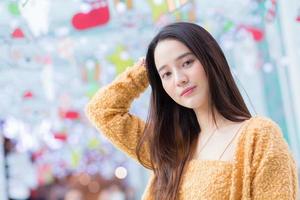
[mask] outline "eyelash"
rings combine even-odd
[[[162,77],[163,78],[165,78],[165,74],[166,75],[171,72],[167,72],[163,74]]]
[[[189,63],[187,64],[192,64],[194,61],[195,60],[191,59],[182,64]]]
[[[187,61],[183,63],[183,68],[186,63],[189,67],[190,65],[191,64],[195,61],[192,59],[188,60]],[[167,72],[163,74],[162,77],[163,79],[164,77],[164,76],[169,73],[171,72]]]

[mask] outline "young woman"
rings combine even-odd
[[[146,60],[141,60],[132,67],[127,69],[109,85],[99,90],[86,107],[86,114],[93,124],[110,139],[113,144],[148,168],[152,170],[153,174],[143,196],[144,200],[172,200],[176,199],[193,200],[199,199],[226,200],[253,199],[257,200],[276,199],[285,200],[296,199],[297,191],[297,173],[295,163],[287,145],[277,124],[271,120],[264,117],[252,117],[234,81],[224,54],[215,40],[206,30],[196,24],[181,22],[168,25],[157,34],[149,45]],[[146,122],[129,113],[130,103],[146,89],[149,83],[152,90],[149,116]]]

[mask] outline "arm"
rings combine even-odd
[[[254,160],[257,164],[254,175],[252,183],[252,193],[253,199],[258,200],[278,200],[276,199],[285,200],[295,200],[296,198],[298,187],[297,169],[293,158],[289,151],[288,146],[283,137],[280,128],[273,122],[268,122],[260,131],[261,136],[255,147],[256,151],[254,156]]]
[[[134,99],[138,97],[148,86],[148,80],[145,67],[143,61],[140,61],[132,67],[128,68],[113,81],[112,83],[105,87],[100,89],[97,92],[87,105],[85,111],[88,118],[96,128],[100,131],[118,148],[133,158],[137,160],[135,149],[145,128],[145,123],[139,118],[129,113],[130,106]],[[141,155],[144,162],[148,165],[149,161],[149,152],[147,148],[143,147]]]

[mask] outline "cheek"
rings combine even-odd
[[[165,84],[167,83],[163,84],[163,87],[166,93],[173,99],[175,97],[174,88],[174,86],[173,88],[171,84]]]

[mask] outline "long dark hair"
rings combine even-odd
[[[231,121],[239,122],[250,118],[251,115],[236,85],[231,73],[230,68],[222,51],[216,41],[205,29],[198,25],[186,22],[178,22],[166,26],[155,36],[149,45],[146,57],[146,63],[149,82],[152,90],[149,112],[144,133],[137,147],[136,152],[140,161],[146,166],[142,161],[141,156],[141,146],[146,143],[150,149],[150,158],[154,175],[154,179],[152,183],[151,190],[154,195],[156,200],[165,200],[176,199],[176,195],[179,189],[180,181],[186,164],[195,148],[195,142],[198,137],[201,130],[194,111],[178,104],[167,94],[163,88],[161,80],[156,68],[154,58],[154,52],[157,45],[160,41],[168,39],[174,39],[182,43],[188,47],[202,64],[206,73],[209,85],[210,97],[210,103],[213,113],[213,118],[216,124],[214,108],[225,118]]]

